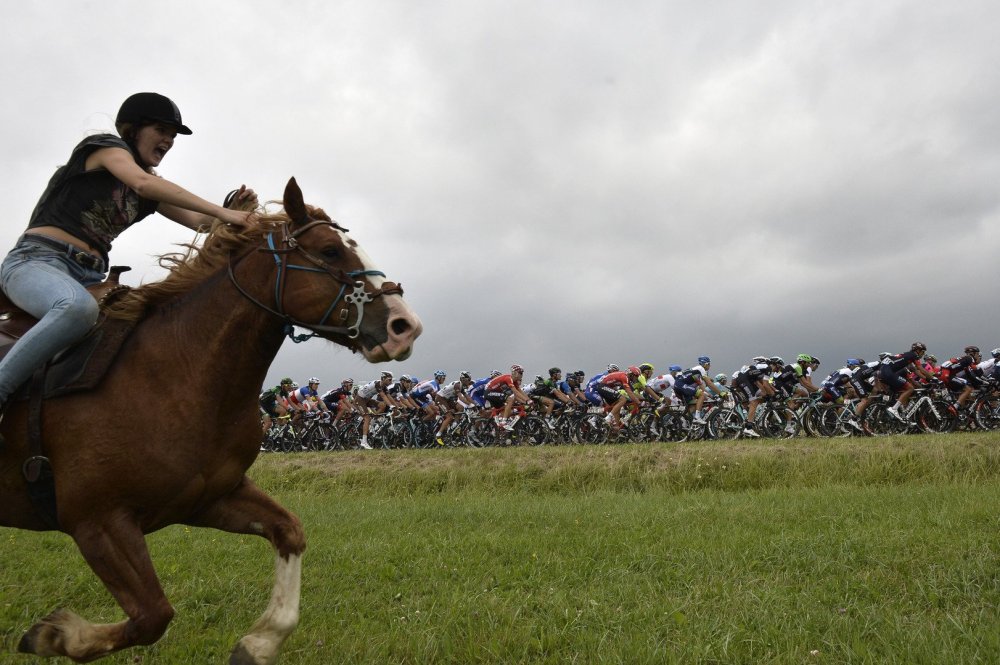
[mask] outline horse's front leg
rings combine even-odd
[[[18,646],[20,651],[41,656],[66,656],[78,662],[87,662],[131,646],[152,644],[162,636],[174,614],[156,575],[141,528],[126,519],[122,517],[76,525],[71,534],[85,559],[128,616],[129,620],[113,624],[94,624],[67,610],[57,610],[38,622],[25,633]]]
[[[301,557],[305,547],[304,531],[298,518],[261,491],[252,481],[245,477],[234,491],[218,500],[190,521],[190,525],[216,528],[229,532],[264,536],[271,542],[276,552],[276,576],[270,603],[248,634],[241,638],[234,647],[230,660],[231,665],[270,665],[277,660],[283,642],[293,631],[298,624],[301,580]]]

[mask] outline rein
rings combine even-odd
[[[260,247],[245,253],[234,262],[230,252],[228,271],[230,280],[240,293],[254,304],[286,321],[285,333],[295,344],[323,334],[342,334],[353,340],[359,336],[364,314],[364,305],[382,295],[403,294],[402,285],[387,281],[377,290],[369,292],[359,277],[375,276],[386,277],[380,270],[359,270],[348,272],[332,266],[321,258],[305,250],[299,243],[297,239],[309,230],[322,226],[328,226],[341,231],[346,231],[334,222],[319,220],[310,220],[293,233],[289,233],[288,224],[281,224],[280,247],[275,245],[274,232],[267,233],[267,247]],[[340,291],[317,323],[307,323],[296,319],[285,312],[284,301],[286,277],[291,270],[325,273],[341,284]],[[277,309],[268,306],[248,292],[237,282],[234,272],[236,266],[254,251],[272,253],[277,269],[274,290]],[[289,258],[294,251],[312,265],[291,264]],[[356,318],[353,324],[345,325],[350,317],[350,306],[356,309]],[[294,326],[309,329],[310,334],[294,335]],[[335,313],[342,325],[327,325],[328,321]]]

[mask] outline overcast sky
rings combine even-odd
[[[158,91],[175,100],[194,135],[179,137],[159,173],[213,201],[244,181],[266,199],[279,198],[289,176],[296,176],[308,201],[323,207],[346,226],[392,280],[400,281],[426,328],[411,359],[387,367],[424,378],[436,368],[477,374],[521,362],[529,377],[554,365],[594,373],[609,362],[691,365],[699,354],[713,356],[713,370],[731,372],[754,355],[819,355],[827,373],[851,357],[901,351],[920,338],[942,359],[972,342],[987,350],[1000,345],[999,310],[991,301],[998,278],[1000,51],[1000,4],[983,1],[628,1],[392,2],[388,1],[78,2],[2,3],[0,10],[0,131],[4,148],[0,171],[6,220],[0,232],[4,253],[15,243],[50,175],[85,134],[109,129],[120,102],[134,91]],[[284,345],[268,377],[318,375],[327,389],[348,375],[363,381],[381,370],[325,341]],[[131,265],[130,284],[163,278],[154,258],[193,237],[190,232],[156,215],[119,237],[111,263]]]

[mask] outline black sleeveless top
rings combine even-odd
[[[110,134],[98,134],[86,138],[75,147],[67,164],[58,168],[36,206],[29,221],[28,230],[42,226],[54,226],[63,230],[99,251],[107,264],[112,241],[128,227],[155,212],[158,202],[143,198],[105,169],[84,170],[87,157],[98,149],[108,147],[121,147],[134,156],[132,148],[120,137]]]

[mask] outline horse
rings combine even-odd
[[[403,299],[400,285],[386,281],[354,239],[321,209],[306,204],[294,177],[283,191],[283,213],[260,214],[260,222],[247,229],[233,229],[217,221],[201,245],[160,260],[171,270],[164,280],[135,288],[103,307],[108,320],[135,322],[106,375],[93,389],[47,399],[40,429],[55,485],[58,530],[72,537],[84,559],[128,617],[119,623],[94,624],[66,609],[57,609],[31,626],[17,645],[21,652],[88,662],[128,647],[156,643],[175,614],[156,575],[145,540],[146,535],[173,523],[265,537],[273,545],[276,560],[273,592],[265,612],[231,650],[230,664],[262,665],[276,662],[282,645],[298,624],[302,557],[306,544],[302,522],[257,487],[245,474],[260,451],[259,390],[283,340],[298,328],[362,354],[370,362],[406,359],[423,325]],[[22,471],[28,454],[26,403],[21,401],[9,405],[0,429],[7,442],[0,453],[0,526],[39,531],[54,530],[31,503]],[[136,394],[154,396],[140,409],[134,408]],[[192,395],[213,395],[211,400],[192,399]]]

